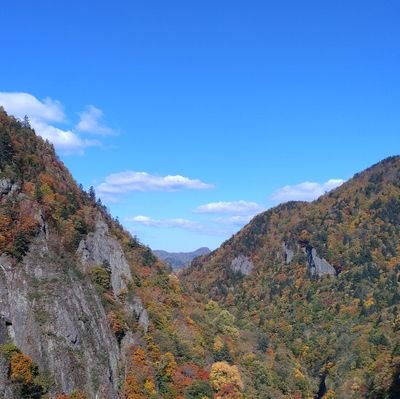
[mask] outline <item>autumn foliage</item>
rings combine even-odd
[[[29,384],[33,382],[33,368],[34,368],[32,360],[29,356],[22,353],[14,353],[11,358],[10,367],[10,378],[12,382],[16,382],[24,384]]]

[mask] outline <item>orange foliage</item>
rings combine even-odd
[[[118,314],[117,314],[113,311],[112,311],[108,313],[107,318],[112,331],[119,338],[123,336],[124,332],[124,326],[123,322]]]
[[[137,379],[134,375],[128,375],[125,380],[124,386],[123,390],[125,399],[146,399],[147,397],[142,391],[140,387],[140,385]]]
[[[16,382],[26,384],[32,383],[33,379],[33,364],[32,360],[29,356],[19,352],[17,352],[12,355],[10,365],[10,378],[12,382]]]

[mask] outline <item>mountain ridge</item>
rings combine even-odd
[[[164,261],[174,269],[178,270],[186,266],[194,259],[199,256],[207,254],[211,252],[209,248],[205,247],[201,247],[193,251],[187,252],[170,252],[162,250],[153,250],[153,253],[159,258]]]

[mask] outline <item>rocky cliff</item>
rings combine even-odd
[[[163,377],[165,370],[161,368],[165,351],[174,362],[181,361],[176,348],[189,347],[187,341],[191,339],[191,326],[182,314],[181,305],[172,311],[178,320],[172,325],[171,303],[182,303],[178,282],[169,275],[169,269],[156,258],[149,249],[132,238],[91,193],[87,193],[78,186],[55,153],[52,145],[36,136],[27,123],[18,121],[0,110],[0,398],[13,399],[51,397],[70,397],[105,399],[119,398],[123,395],[143,395],[138,397],[159,397],[156,390],[168,391],[155,379]],[[160,334],[168,327],[159,320],[167,320],[170,325],[167,333]],[[132,356],[136,351],[142,354],[140,358]],[[185,352],[185,359],[189,358],[190,349]]]

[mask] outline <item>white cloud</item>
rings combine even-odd
[[[32,126],[39,135],[43,138],[48,140],[53,143],[55,147],[65,152],[70,153],[77,152],[82,153],[83,149],[94,146],[100,145],[99,141],[93,140],[89,140],[81,138],[70,130],[63,130],[51,125],[41,121],[31,118],[30,122]]]
[[[255,214],[261,210],[261,206],[255,202],[251,202],[240,200],[241,201],[227,202],[214,202],[202,205],[198,207],[193,211],[196,213],[219,214],[227,214],[244,215]]]
[[[99,145],[100,143],[96,140],[92,140],[86,139],[69,129],[64,130],[55,125],[66,122],[66,117],[61,103],[48,97],[40,100],[28,93],[20,92],[0,92],[0,105],[3,106],[6,112],[22,120],[25,116],[29,117],[31,126],[34,128],[37,134],[53,143],[57,149],[67,153],[82,153],[85,148]]]
[[[316,199],[327,192],[333,189],[338,187],[346,181],[342,179],[331,179],[322,184],[315,182],[304,182],[299,184],[293,185],[288,185],[281,188],[271,195],[270,199],[275,202],[280,203],[290,201],[311,201]]]
[[[41,101],[29,93],[17,92],[0,92],[0,104],[5,108],[7,112],[21,119],[26,115],[33,119],[50,122],[62,122],[65,120],[65,116],[61,103],[50,98],[46,98]]]
[[[128,218],[127,220],[139,224],[152,227],[171,228],[179,228],[187,230],[198,231],[205,231],[205,226],[198,222],[186,219],[181,218],[160,220],[150,218],[150,217],[139,215],[132,218]]]
[[[213,185],[205,183],[196,179],[191,179],[183,176],[177,175],[158,176],[143,172],[126,171],[120,173],[112,174],[106,177],[104,182],[97,186],[97,192],[104,195],[128,193],[132,192],[165,191],[174,191],[186,189],[199,190],[210,189],[214,187]]]
[[[102,120],[103,116],[103,111],[93,105],[89,105],[84,112],[79,113],[80,117],[80,121],[78,123],[75,128],[79,131],[87,133],[102,135],[114,135],[115,133],[112,129],[104,124]]]
[[[154,219],[143,215],[139,215],[134,217],[125,219],[127,222],[131,222],[135,224],[153,228],[174,229],[179,229],[203,235],[214,236],[220,236],[225,237],[234,233],[237,229],[237,225],[230,223],[223,223],[223,226],[215,221],[208,221],[208,223],[201,223],[197,221],[180,218],[162,219],[164,220]]]

